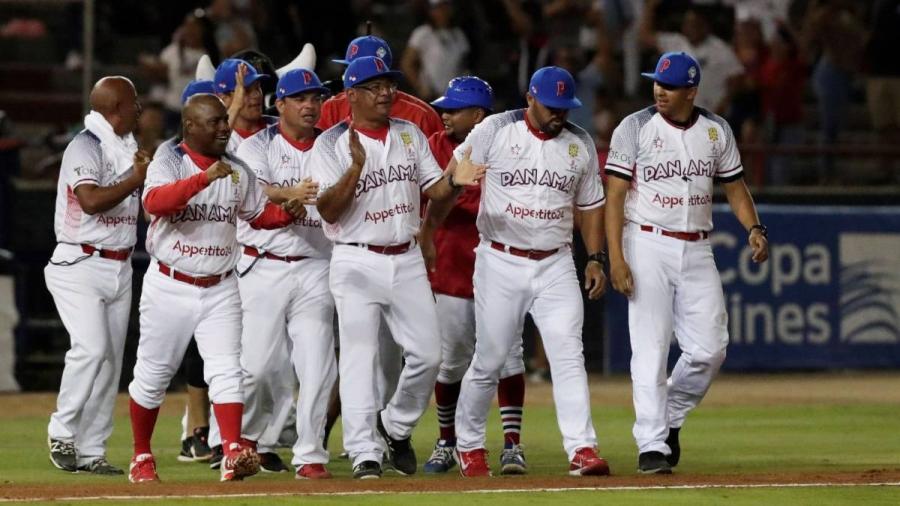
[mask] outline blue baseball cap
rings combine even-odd
[[[658,62],[654,73],[641,73],[642,76],[667,85],[680,88],[695,87],[699,85],[701,78],[701,71],[700,66],[694,57],[685,52],[669,52],[662,55]]]
[[[571,109],[581,107],[582,103],[575,95],[575,84],[574,79],[570,73],[564,69],[556,66],[549,66],[538,69],[533,75],[529,85],[529,92],[538,102],[547,107],[558,109]]]
[[[321,82],[317,75],[313,71],[301,68],[292,70],[282,75],[277,84],[276,89],[276,98],[280,99],[301,93],[312,91],[317,91],[325,95],[329,90]]]
[[[448,82],[448,87],[443,96],[442,96],[430,103],[437,108],[450,110],[461,109],[471,107],[480,107],[490,111],[493,107],[493,92],[491,87],[486,81],[474,76],[463,76],[455,78]]]
[[[348,65],[358,58],[369,56],[374,56],[382,59],[389,68],[392,63],[392,53],[390,47],[385,40],[375,36],[369,35],[353,39],[348,46],[343,60],[332,60],[333,62]]]
[[[350,63],[345,72],[343,78],[343,83],[345,88],[349,88],[373,79],[384,77],[397,81],[403,74],[398,71],[392,71],[382,59],[372,56],[366,56],[357,58]]]
[[[191,96],[204,93],[209,94],[214,94],[215,92],[214,82],[211,80],[195,80],[188,83],[185,87],[181,96],[181,102],[183,106]]]
[[[215,73],[214,82],[216,93],[229,93],[233,92],[236,86],[236,74],[241,63],[246,64],[246,72],[243,85],[246,87],[250,86],[261,78],[270,77],[266,74],[259,74],[255,68],[250,63],[243,60],[233,58],[224,60],[218,67]]]

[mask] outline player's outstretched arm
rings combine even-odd
[[[767,239],[760,228],[753,226],[761,224],[751,195],[743,178],[723,184],[726,196],[732,210],[740,222],[749,233],[748,241],[753,251],[752,261],[759,263],[768,260],[768,244]]]
[[[335,223],[351,204],[355,195],[355,189],[366,160],[366,153],[359,140],[358,134],[351,125],[349,132],[349,144],[351,155],[351,165],[338,181],[338,182],[326,190],[320,195],[316,204],[317,209],[324,220],[330,223]]]
[[[594,300],[599,299],[606,290],[606,278],[603,268],[602,252],[605,234],[604,229],[604,206],[595,208],[581,212],[581,223],[580,230],[589,258],[585,270],[585,288],[588,292],[589,299]]]
[[[426,196],[433,201],[450,200],[449,205],[452,209],[453,202],[464,186],[474,186],[480,184],[480,180],[483,178],[488,166],[484,164],[475,164],[470,158],[472,150],[471,145],[465,152],[462,159],[457,162],[455,158],[452,158],[440,181],[434,184],[425,191]],[[445,211],[449,213],[449,208]]]
[[[606,223],[606,236],[609,253],[610,271],[611,282],[614,289],[629,297],[633,294],[633,280],[629,265],[625,262],[622,244],[622,236],[624,224],[624,202],[631,182],[618,177],[610,177],[608,181],[605,219]]]
[[[107,211],[117,205],[144,183],[147,169],[152,157],[150,153],[144,150],[135,152],[133,170],[131,175],[115,185],[103,187],[91,184],[82,184],[75,188],[74,192],[83,211],[90,215]]]

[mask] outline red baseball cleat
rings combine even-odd
[[[314,480],[321,479],[328,479],[332,478],[332,475],[323,464],[314,463],[312,464],[305,464],[300,466],[297,470],[295,475],[295,479],[310,479]]]
[[[577,450],[573,459],[570,464],[569,474],[573,476],[604,476],[610,474],[609,466],[605,459],[598,456],[594,448],[588,447],[584,447]]]
[[[462,451],[456,450],[457,461],[459,462],[461,474],[466,477],[478,477],[491,476],[490,468],[487,460],[489,452],[483,448],[467,451]]]
[[[144,453],[133,457],[129,467],[129,476],[128,478],[131,483],[154,482],[159,482],[160,480],[157,474],[155,460],[152,454]]]

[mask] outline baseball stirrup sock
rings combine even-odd
[[[243,403],[224,403],[220,404],[213,404],[215,415],[220,428],[221,438],[226,448],[228,443],[240,441],[241,428],[243,409]]]
[[[159,406],[151,410],[140,405],[131,398],[129,401],[129,407],[134,443],[134,455],[139,455],[147,453],[151,453],[151,439],[159,411]]]
[[[437,407],[437,411],[440,434],[440,439],[450,442],[455,442],[455,417],[457,402],[460,394],[461,382],[446,384],[438,382],[435,385],[435,400]]]
[[[524,381],[524,374],[518,374],[509,377],[500,379],[498,386],[498,399],[504,435],[504,443],[516,445],[520,444],[520,436],[523,410],[525,382]]]

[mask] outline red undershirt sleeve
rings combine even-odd
[[[255,229],[275,229],[284,227],[290,224],[294,219],[292,215],[279,206],[270,202],[267,202],[263,211],[253,221],[249,222],[250,226]]]
[[[209,185],[209,181],[205,172],[201,172],[191,177],[183,179],[149,190],[143,201],[144,209],[154,216],[168,216],[176,213],[184,209],[190,199]]]

